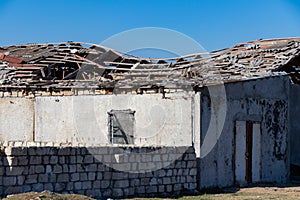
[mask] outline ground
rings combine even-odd
[[[205,193],[193,196],[189,196],[177,197],[173,199],[188,200],[244,200],[261,199],[265,200],[269,199],[276,200],[293,200],[300,199],[300,186],[290,185],[285,187],[275,186],[264,186],[245,188],[229,188],[217,191],[208,191]],[[2,200],[63,200],[92,200],[92,198],[86,197],[81,195],[67,194],[58,194],[50,192],[45,191],[40,193],[33,192],[22,194],[12,195]],[[146,200],[151,198],[135,198],[135,200]],[[160,200],[160,198],[155,198],[152,200]]]

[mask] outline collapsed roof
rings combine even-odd
[[[156,59],[135,57],[124,53],[95,44],[76,42],[18,45],[8,46],[0,48],[0,91],[21,89],[32,90],[67,90],[84,88],[97,89],[105,89],[112,90],[117,87],[131,90],[135,90],[141,88],[179,88],[183,87],[198,88],[211,84],[215,84],[221,82],[233,82],[282,75],[291,75],[293,81],[296,83],[300,82],[299,76],[300,64],[300,38],[289,38],[283,39],[260,40],[242,43],[232,47],[217,51],[189,55],[173,58],[166,58]]]

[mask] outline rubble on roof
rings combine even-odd
[[[294,82],[299,82],[300,60],[300,38],[289,38],[285,39],[261,40],[243,43],[237,45],[233,47],[208,53],[202,53],[173,58],[150,59],[140,58],[126,54],[95,44],[75,42],[40,44],[32,44],[8,46],[0,48],[0,91],[18,89],[51,91],[56,90],[67,90],[84,88],[95,89],[108,89],[112,90],[117,87],[126,90],[137,90],[143,88],[159,89],[160,88],[199,88],[211,84],[215,84],[221,82],[233,82],[287,74],[292,76]]]

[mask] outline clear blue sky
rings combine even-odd
[[[25,43],[53,42],[66,41],[85,41],[95,43],[99,43],[111,36],[126,30],[142,27],[160,27],[172,29],[185,34],[193,38],[208,50],[215,50],[231,46],[237,43],[261,38],[300,37],[300,1],[294,0],[207,0],[143,0],[108,0],[104,1],[98,0],[18,0],[0,0],[0,37],[0,46],[7,45]]]

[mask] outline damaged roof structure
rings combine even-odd
[[[232,47],[213,52],[188,55],[180,57],[159,59],[147,58],[140,58],[98,45],[89,43],[75,42],[18,45],[8,46],[0,48],[0,91],[7,91],[21,90],[27,92],[43,91],[52,92],[57,92],[81,88],[97,90],[104,89],[106,94],[111,92],[116,87],[129,91],[143,89],[171,89],[185,86],[195,89],[218,82],[233,82],[287,74],[291,75],[294,82],[299,82],[298,74],[300,69],[294,66],[293,62],[299,61],[300,49],[300,38],[260,40],[238,44]]]
[[[0,126],[0,141],[10,146],[29,146],[33,151],[25,150],[31,158],[36,158],[28,152],[36,152],[42,166],[45,167],[40,154],[35,146],[84,147],[108,147],[108,150],[96,151],[100,154],[99,162],[107,164],[107,160],[116,161],[126,175],[123,180],[129,183],[127,171],[140,173],[149,166],[158,182],[153,185],[152,178],[147,178],[148,182],[141,181],[132,187],[132,195],[139,195],[138,188],[143,187],[147,191],[148,186],[156,188],[152,194],[160,194],[159,179],[168,192],[192,190],[213,187],[226,187],[260,182],[285,183],[298,174],[300,167],[300,126],[298,122],[300,110],[300,75],[300,38],[260,40],[242,43],[226,49],[171,58],[140,58],[95,44],[76,42],[17,45],[0,48]],[[176,156],[165,155],[172,160],[170,166],[176,168],[171,174],[166,172],[160,173],[152,166],[164,169],[161,161],[166,157],[160,154],[148,160],[136,157],[141,151],[135,153],[127,148],[138,149],[144,147],[148,154],[156,148],[170,147]],[[100,188],[101,195],[118,188],[114,181],[120,181],[119,171],[111,174],[113,168],[105,167],[110,175],[97,176],[91,183],[106,181],[110,182],[110,187]],[[87,168],[64,172],[65,179],[40,184],[53,184],[53,191],[58,190],[56,185],[72,182],[72,173],[89,172]],[[58,192],[89,193],[90,189],[65,187]],[[24,176],[24,186],[37,190],[30,174]],[[11,185],[5,183],[3,195],[9,194],[9,189],[15,187],[15,182],[11,181]],[[129,184],[124,185],[118,197],[123,198],[128,190]],[[30,159],[29,165],[37,169],[36,159]],[[178,149],[184,149],[191,155],[181,156]],[[6,178],[16,178],[10,174],[8,170],[4,170]],[[128,163],[132,154],[137,165]],[[61,164],[61,158],[58,163],[45,164],[53,167]],[[22,149],[22,154],[17,151],[17,156],[27,157]],[[89,164],[93,165],[93,155],[90,156]],[[193,171],[182,171],[182,166]],[[59,152],[51,150],[51,156]],[[144,178],[145,174],[133,178]],[[9,158],[15,159],[14,155],[9,154]],[[75,154],[65,153],[73,158]],[[15,171],[20,171],[18,164]],[[179,169],[182,173],[178,179]],[[38,172],[40,176],[48,175]],[[173,180],[165,183],[165,179]],[[117,152],[114,147],[119,147]]]

